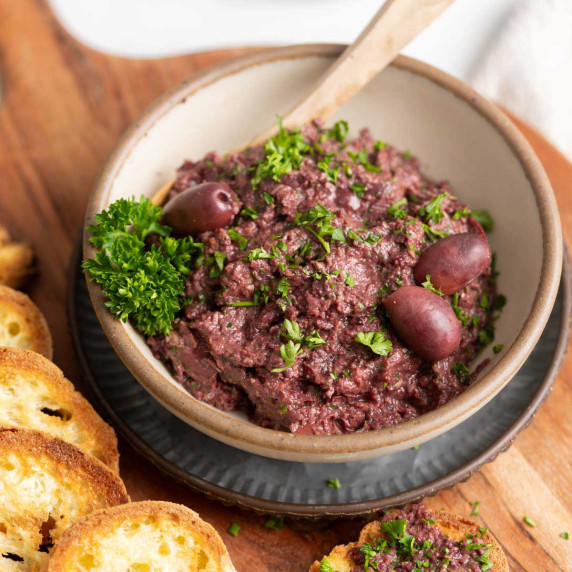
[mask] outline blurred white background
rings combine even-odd
[[[572,0],[457,0],[444,14],[406,48],[404,53],[434,65],[468,82],[536,127],[572,159]],[[143,58],[161,57],[223,47],[251,45],[277,45],[314,42],[352,42],[383,2],[378,0],[50,0],[54,11],[66,28],[82,42],[101,51],[128,57]]]

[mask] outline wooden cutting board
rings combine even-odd
[[[55,361],[83,392],[88,393],[73,353],[65,313],[67,267],[74,242],[81,228],[85,205],[96,175],[121,133],[148,104],[174,84],[205,66],[244,53],[246,49],[225,50],[150,61],[131,60],[100,54],[76,42],[62,29],[43,0],[0,0],[0,65],[4,94],[0,109],[0,221],[18,238],[32,242],[38,255],[39,275],[28,290],[45,314],[54,335]],[[426,501],[429,506],[467,515],[472,511],[468,501],[480,500],[480,520],[493,531],[507,552],[511,570],[541,571],[572,570],[572,542],[559,537],[562,532],[572,533],[572,361],[568,358],[551,395],[530,428],[522,433],[514,446],[469,481]],[[121,443],[121,472],[133,500],[162,499],[185,503],[216,527],[226,542],[238,572],[306,571],[315,558],[330,550],[334,544],[355,539],[362,523],[344,521],[327,525],[295,523],[279,532],[263,528],[264,518],[222,506],[177,484]],[[551,179],[561,212],[565,235],[572,244],[572,165],[540,135],[521,122],[515,121],[536,150]],[[236,539],[225,532],[231,522],[239,522],[242,528]],[[537,528],[528,527],[522,520],[528,514],[537,524]]]

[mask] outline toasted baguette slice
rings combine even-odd
[[[9,287],[0,285],[0,346],[7,347],[14,347],[31,350],[44,355],[48,358],[52,359],[52,338],[44,316],[27,295]]]
[[[35,271],[34,260],[34,253],[32,248],[28,243],[12,242],[9,233],[5,227],[0,226],[0,283],[13,288],[20,288]]]
[[[504,552],[494,537],[488,532],[481,534],[479,529],[483,526],[472,520],[459,516],[441,512],[431,514],[436,525],[447,538],[456,541],[461,541],[465,539],[467,534],[472,535],[480,534],[479,543],[492,545],[489,554],[489,558],[492,564],[491,572],[508,572],[509,568]],[[355,548],[359,548],[366,543],[371,543],[372,539],[385,538],[385,534],[380,531],[380,521],[372,521],[362,529],[358,541],[345,545],[336,546],[326,558],[334,572],[350,572],[357,563],[351,558],[350,551]],[[308,572],[321,572],[321,561],[315,561]],[[397,515],[400,511],[392,510],[388,515]]]
[[[203,521],[197,513],[183,506],[166,502],[147,501],[125,505],[93,513],[68,529],[55,546],[49,562],[48,572],[115,572],[136,571],[171,572],[195,571],[208,572],[236,572],[227,551],[219,535],[211,525]]]
[[[9,348],[0,348],[0,426],[12,426],[39,430],[64,440],[80,448],[100,460],[115,472],[119,472],[117,442],[114,430],[102,420],[92,407],[64,376],[60,369],[47,359],[32,351]]]
[[[45,569],[51,544],[57,542],[66,528],[93,511],[130,502],[122,480],[102,463],[70,444],[36,431],[11,428],[0,428],[0,570],[8,572],[35,572]]]

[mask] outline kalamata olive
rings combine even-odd
[[[486,236],[477,233],[460,233],[442,239],[430,246],[422,253],[414,269],[414,278],[419,285],[426,280],[426,276],[430,275],[432,285],[446,295],[459,291],[480,275],[491,265],[491,254]]]
[[[407,346],[424,359],[431,361],[438,361],[447,357],[458,348],[461,338],[461,330],[460,323],[448,302],[436,294],[425,288],[416,286],[403,286],[383,300],[383,304],[397,333]]]
[[[179,194],[167,203],[163,209],[162,223],[171,227],[178,236],[198,235],[203,232],[222,228],[230,224],[234,215],[233,207],[236,196],[229,186],[220,182],[207,182],[189,188]]]

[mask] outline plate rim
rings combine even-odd
[[[415,502],[466,481],[486,464],[492,462],[502,453],[508,450],[521,432],[530,425],[539,409],[549,396],[567,353],[570,336],[572,301],[572,276],[567,247],[564,243],[563,269],[560,283],[562,290],[562,320],[557,341],[554,347],[553,360],[531,402],[502,436],[497,439],[479,454],[454,470],[436,479],[407,491],[370,500],[331,504],[302,504],[264,499],[229,489],[192,474],[173,463],[155,451],[128,426],[114,410],[101,391],[89,366],[81,343],[76,310],[77,279],[82,275],[78,272],[82,255],[82,236],[76,241],[68,269],[67,318],[75,354],[96,402],[96,407],[130,445],[163,473],[192,489],[227,506],[233,506],[259,514],[270,514],[300,519],[347,518],[366,517],[383,510]]]

